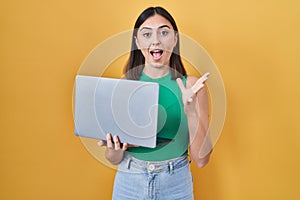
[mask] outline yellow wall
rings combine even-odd
[[[74,78],[83,60],[94,47],[112,35],[131,28],[138,14],[145,8],[151,5],[162,5],[172,13],[181,31],[204,46],[218,66],[224,80],[227,94],[227,116],[222,134],[215,148],[210,164],[205,169],[198,169],[193,165],[196,199],[217,200],[226,200],[281,199],[296,200],[300,199],[299,187],[300,183],[300,136],[299,125],[300,111],[299,100],[300,94],[298,77],[300,73],[300,0],[279,1],[265,0],[258,1],[246,0],[179,1],[171,0],[152,1],[144,0],[109,1],[91,0],[84,1],[32,0],[11,0],[0,2],[0,68],[0,117],[1,121],[0,156],[0,199],[7,200],[17,199],[32,200],[75,199],[104,200],[109,199],[115,171],[101,164],[86,151],[79,138],[73,135],[72,106],[72,92]]]

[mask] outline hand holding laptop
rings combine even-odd
[[[100,140],[98,143],[99,146],[107,146],[106,151],[106,158],[113,164],[117,164],[123,159],[124,153],[128,147],[138,147],[134,145],[130,145],[126,143],[120,143],[120,141],[118,137],[116,135],[112,137],[111,134],[106,134],[106,140]]]

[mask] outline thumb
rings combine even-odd
[[[185,87],[181,79],[179,78],[176,79],[176,80],[179,87],[181,91],[184,91],[185,89]]]
[[[98,146],[106,146],[107,145],[106,142],[107,141],[101,140],[99,142],[98,140],[98,144],[97,142]]]

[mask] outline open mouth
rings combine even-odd
[[[151,49],[150,54],[153,56],[154,60],[156,60],[160,59],[163,53],[163,50],[157,49],[153,50],[152,51]]]

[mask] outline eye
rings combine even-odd
[[[163,36],[169,35],[168,34],[169,32],[165,30],[162,30],[160,34]]]
[[[143,35],[146,39],[147,38],[151,37],[151,33],[150,32],[147,32],[143,33]]]

